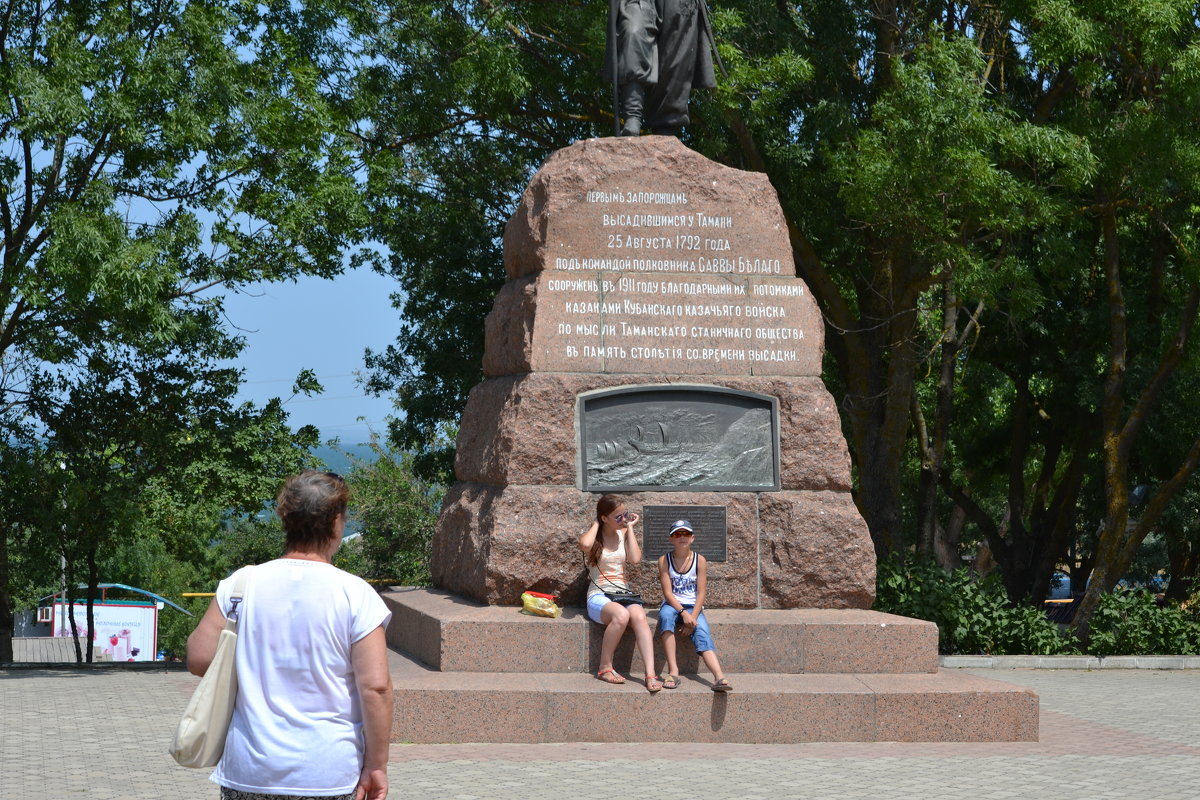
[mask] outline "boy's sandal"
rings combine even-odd
[[[715,692],[727,692],[732,691],[733,688],[727,679],[723,678],[713,683],[711,688]]]
[[[655,693],[659,691],[663,688],[663,683],[655,676],[650,676],[646,678],[646,688],[651,693]]]
[[[597,672],[596,678],[604,682],[612,684],[621,684],[625,683],[625,679],[613,669],[608,669]]]
[[[679,679],[676,676],[668,675],[662,678],[662,687],[666,689],[674,689],[678,687],[679,683]]]

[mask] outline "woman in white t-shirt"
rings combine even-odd
[[[277,497],[277,509],[287,535],[284,557],[250,568],[238,614],[239,633],[235,659],[239,690],[223,754],[210,779],[221,787],[221,800],[259,800],[297,797],[345,800],[384,800],[388,794],[387,762],[393,707],[384,630],[391,613],[368,583],[333,566],[330,560],[342,541],[349,491],[343,480],[334,474],[308,471],[288,479]],[[231,580],[225,579],[188,644],[188,670],[202,676],[211,662],[227,614],[232,613]]]
[[[636,513],[627,511],[623,502],[616,495],[603,495],[597,503],[596,520],[578,540],[578,545],[584,553],[589,575],[587,594],[587,612],[591,620],[604,626],[599,666],[596,678],[609,683],[620,684],[626,681],[614,668],[613,659],[616,648],[627,627],[631,627],[644,662],[646,687],[652,694],[663,687],[654,670],[652,634],[640,600],[617,602],[605,594],[629,591],[625,567],[639,562],[643,554],[633,528],[640,518]]]

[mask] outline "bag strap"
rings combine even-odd
[[[606,576],[600,573],[600,577],[619,591],[624,591],[626,592],[631,591],[626,587],[624,588],[617,584]],[[595,579],[591,579],[592,584],[602,591],[605,591]]]
[[[251,568],[249,566],[239,569],[234,576],[234,582],[231,593],[231,608],[229,616],[227,617],[226,628],[236,633],[238,627],[239,617],[239,607],[243,600],[245,587],[248,575]]]
[[[611,598],[615,596],[625,596],[632,597],[636,596],[640,597],[640,594],[627,587],[623,588],[609,579],[605,578],[614,588],[610,590],[605,590],[594,580],[591,581],[602,593]]]

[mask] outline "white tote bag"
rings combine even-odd
[[[248,567],[237,572],[231,598],[232,608],[224,628],[220,633],[216,651],[207,671],[194,691],[176,731],[170,753],[180,765],[192,768],[212,767],[218,763],[222,754],[238,690],[235,662],[239,608],[244,590]]]

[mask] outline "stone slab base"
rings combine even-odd
[[[393,614],[387,635],[390,646],[441,672],[552,673],[593,673],[597,667],[602,629],[588,620],[581,608],[565,608],[562,617],[554,619],[528,615],[513,607],[487,606],[441,590],[408,588],[383,595]],[[706,611],[723,668],[730,673],[934,673],[938,668],[936,626],[930,622],[860,609],[711,609]],[[676,645],[681,672],[691,674],[704,670],[689,642],[685,638]],[[632,636],[627,634],[618,650],[614,665],[625,672],[634,664]],[[656,637],[656,665],[665,663]],[[656,609],[649,609],[651,618],[657,618]]]
[[[970,742],[1031,741],[1038,740],[1038,697],[1029,689],[953,671],[901,675],[811,674],[792,675],[727,672],[735,690],[727,695],[711,692],[708,676],[684,675],[681,687],[649,695],[636,675],[623,685],[609,685],[585,674],[557,673],[437,672],[397,653],[390,654],[395,693],[393,741],[419,743],[491,742],[648,742],[787,743],[837,741],[947,741]]]

